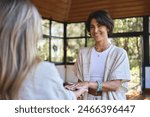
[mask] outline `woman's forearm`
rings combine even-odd
[[[115,81],[111,81],[103,82],[102,85],[102,91],[115,91],[120,87],[122,83],[121,80],[113,80]]]
[[[122,82],[120,81],[122,80],[114,80],[112,81],[102,82],[102,91],[115,91],[120,87]],[[96,90],[98,86],[98,83],[96,82],[90,82],[89,80],[88,84],[88,88],[95,89]]]

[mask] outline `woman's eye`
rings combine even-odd
[[[99,28],[103,25],[98,24],[97,27]]]
[[[100,31],[99,30],[100,34],[104,34],[102,33],[104,32]]]

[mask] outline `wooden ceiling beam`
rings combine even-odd
[[[87,17],[88,16],[90,12],[100,9],[104,9],[108,10],[108,11],[113,18],[121,18],[139,16],[146,16],[146,15],[150,16],[150,0],[32,0],[35,5],[38,9],[41,14],[44,18],[51,18],[51,19],[63,22],[75,22],[86,21]]]

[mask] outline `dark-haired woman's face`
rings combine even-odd
[[[108,30],[106,26],[100,24],[95,20],[97,19],[93,19],[91,20],[90,29],[90,33],[93,38],[94,38],[96,42],[103,41],[108,41]]]

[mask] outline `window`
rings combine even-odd
[[[49,20],[45,19],[43,20],[42,21],[42,29],[43,35],[49,35],[49,26],[50,28],[49,24]]]
[[[55,22],[57,21],[52,21],[51,31],[51,35],[57,37],[62,37],[63,39],[64,35],[63,36],[64,33],[64,29],[63,31],[64,27],[63,29],[63,23]]]
[[[51,61],[54,62],[62,63],[63,61],[64,53],[64,49],[63,51],[64,48],[63,39],[55,38],[51,38]]]
[[[57,21],[52,21],[51,30],[51,52],[50,50],[51,54],[51,62],[60,63],[64,62],[63,61],[64,55],[64,40],[63,42],[64,36],[64,27],[63,23],[55,22]]]
[[[49,61],[49,45],[50,47],[49,42],[49,38],[44,38],[41,40],[39,40],[38,45],[38,53],[40,57],[42,60],[46,60]]]
[[[85,46],[85,24],[83,23],[69,23],[71,24],[67,24],[67,58],[66,56],[67,60],[67,63],[73,63],[75,62],[80,48]]]
[[[136,87],[139,87],[140,87],[140,75],[141,71],[140,71],[142,59],[142,52],[141,54],[142,48],[141,37],[120,37],[118,38],[114,38],[110,41],[113,43],[117,46],[123,48],[127,51],[128,56],[130,65],[131,81],[130,83],[129,81],[129,89],[135,89],[137,88],[138,91],[140,91],[140,89]]]
[[[62,63],[66,62],[64,61],[65,59],[67,63],[73,63],[75,62],[80,48],[83,47],[87,46],[90,47],[94,45],[95,44],[93,39],[92,39],[87,31],[85,31],[85,23],[68,23],[65,30],[66,30],[66,37],[64,37],[64,24],[56,21],[52,21],[45,19],[42,22],[43,25],[42,28],[44,36],[44,39],[39,43],[41,43],[39,47],[40,55],[43,60],[47,60],[58,63]],[[130,37],[136,38],[132,36],[131,37],[131,33],[135,33],[134,36],[136,35],[136,32],[142,32],[143,30],[143,17],[134,17],[132,18],[116,19],[114,20],[115,26],[113,32],[115,34],[117,34],[117,36],[112,36],[116,38],[117,38],[119,34],[120,34],[126,33],[128,37],[128,33],[130,33]],[[122,37],[124,39],[121,41],[128,41],[128,38]],[[66,48],[66,52],[64,52],[64,48]],[[133,44],[134,43],[129,43],[128,46],[131,44]],[[121,43],[119,42],[115,41],[117,42],[115,43]],[[129,41],[131,40],[133,39],[129,39]],[[119,37],[120,39],[122,38],[120,37]],[[124,46],[126,45],[121,45]],[[128,48],[127,46],[125,47]]]
[[[85,39],[83,38],[79,38],[77,39],[68,39],[67,42],[67,62],[70,63],[74,63],[75,62],[80,48],[85,46]]]
[[[49,52],[50,54],[49,49],[50,45],[49,44],[49,33],[50,35],[49,31],[50,27],[49,29],[50,25],[50,21],[46,19],[45,19],[43,20],[42,21],[42,25],[43,39],[39,40],[38,45],[38,52],[41,59],[44,60],[49,61],[50,57],[50,55]]]
[[[67,27],[67,37],[80,37],[85,36],[85,24],[83,23],[70,23],[72,24],[68,24]]]
[[[93,38],[87,38],[87,46],[90,47],[94,46],[95,43]]]
[[[114,28],[113,32],[116,33],[131,32],[139,32],[143,31],[143,18],[139,17],[133,17],[135,18],[131,18],[119,19],[115,19],[114,22]]]

